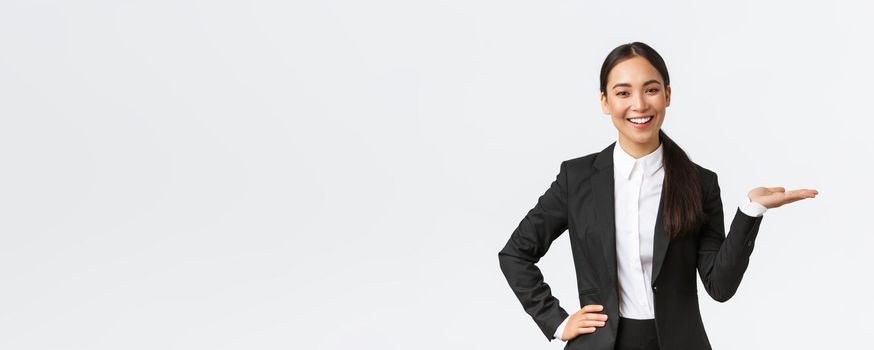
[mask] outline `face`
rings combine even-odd
[[[670,103],[670,86],[665,86],[661,75],[656,68],[641,56],[635,56],[614,66],[607,76],[606,94],[601,94],[601,103],[604,113],[610,115],[613,122],[619,133],[619,140],[624,146],[641,150],[655,150],[659,144],[658,133],[664,120],[665,110]]]

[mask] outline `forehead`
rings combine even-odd
[[[647,60],[640,56],[635,56],[619,63],[612,68],[608,75],[608,89],[617,83],[626,83],[634,85],[638,85],[653,79],[663,83],[662,76],[654,66]]]

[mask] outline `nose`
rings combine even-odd
[[[641,94],[635,94],[633,98],[632,105],[632,110],[638,112],[646,110],[647,106],[646,102],[643,95]]]

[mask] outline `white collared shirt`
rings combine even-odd
[[[637,159],[628,154],[617,141],[614,147],[613,158],[617,271],[620,297],[619,313],[623,318],[640,319],[654,319],[654,301],[651,286],[654,232],[656,219],[664,178],[662,145],[649,154]],[[755,217],[764,215],[767,208],[758,203],[750,201],[745,193],[738,207],[744,214]],[[560,339],[570,315],[557,328],[555,337]]]

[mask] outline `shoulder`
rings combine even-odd
[[[697,169],[699,174],[699,177],[702,189],[705,193],[709,193],[713,191],[714,186],[718,186],[718,178],[717,174],[713,171],[702,166],[694,162],[692,162]]]
[[[562,168],[567,167],[567,169],[579,172],[591,172],[596,168],[604,168],[612,164],[613,150],[616,142],[613,142],[600,151],[594,152],[581,156],[563,161],[562,164]]]
[[[576,169],[589,168],[593,167],[595,159],[599,154],[599,152],[595,152],[590,154],[566,160],[562,162],[566,167]]]
[[[585,181],[598,171],[595,165],[599,156],[601,157],[605,156],[604,151],[600,151],[565,160],[561,162],[561,172],[568,178],[571,183],[579,183]]]
[[[594,164],[597,158],[602,152],[595,152],[582,156],[565,160],[561,163],[569,169],[578,170],[583,170],[594,167]]]

